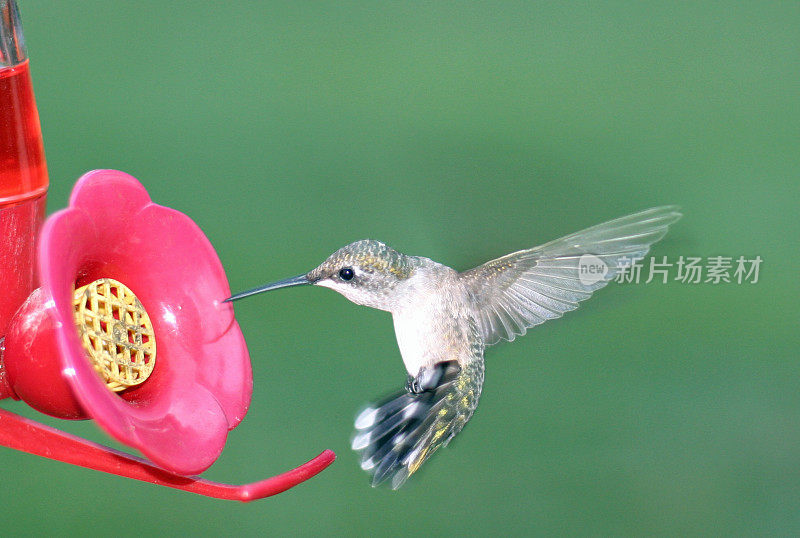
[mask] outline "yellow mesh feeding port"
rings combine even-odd
[[[111,390],[117,392],[143,383],[153,371],[156,358],[156,345],[152,323],[143,306],[130,289],[118,281],[103,277],[75,290],[73,303],[76,323],[81,341],[94,367]]]

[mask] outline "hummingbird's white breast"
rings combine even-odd
[[[398,344],[407,372],[415,377],[423,367],[429,367],[440,362],[456,360],[463,362],[474,353],[473,341],[475,336],[471,328],[470,313],[466,300],[466,295],[455,270],[433,261],[419,268],[404,285],[406,289],[402,290],[402,298],[392,310],[395,331]]]

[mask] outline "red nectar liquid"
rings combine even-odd
[[[36,197],[44,193],[49,185],[40,126],[31,80],[28,60],[20,64],[0,70],[0,207]]]
[[[44,215],[48,179],[38,115],[35,102],[27,60],[17,65],[0,69],[0,338],[4,335],[13,314],[29,295],[36,283],[35,266],[35,240]]]

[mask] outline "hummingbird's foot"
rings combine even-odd
[[[408,375],[405,387],[408,393],[415,394],[419,394],[425,391],[420,385],[418,378],[410,375]]]
[[[435,364],[433,367],[422,368],[419,372],[417,376],[408,375],[405,387],[408,393],[413,394],[420,394],[426,391],[435,390],[444,383],[452,381],[461,369],[456,361],[447,361]]]

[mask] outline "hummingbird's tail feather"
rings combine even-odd
[[[460,368],[456,361],[435,364],[435,375],[429,377],[433,381],[417,393],[405,391],[396,393],[360,413],[355,422],[356,432],[352,442],[352,448],[361,453],[361,467],[372,473],[372,485],[376,486],[390,477],[392,489],[398,489],[439,447],[444,446],[460,431],[472,415],[477,405],[483,382],[483,361],[473,361]]]

